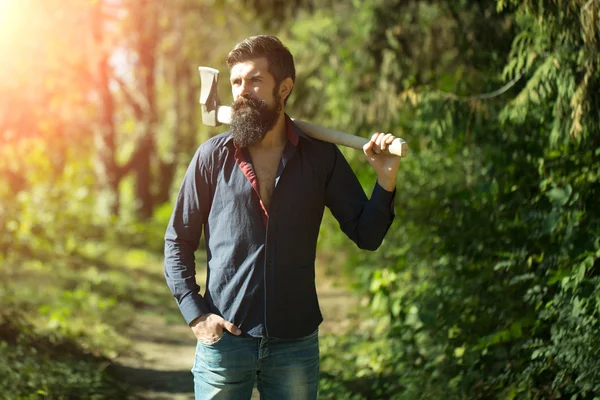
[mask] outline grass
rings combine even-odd
[[[118,243],[82,241],[73,252],[14,251],[0,258],[0,357],[4,362],[0,364],[0,399],[123,399],[134,398],[130,389],[119,380],[110,367],[114,358],[128,349],[130,343],[125,333],[137,313],[152,312],[169,319],[181,318],[176,307],[168,303],[172,298],[164,279],[162,265],[162,254]]]

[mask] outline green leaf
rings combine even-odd
[[[576,278],[576,282],[578,283],[582,281],[584,279],[586,271],[586,267],[584,263],[581,263],[578,270]]]
[[[457,358],[462,358],[465,352],[465,348],[466,347],[462,346],[454,349],[454,356]]]
[[[562,207],[568,202],[569,198],[572,193],[572,187],[568,184],[563,187],[555,187],[546,193],[546,195],[555,207]]]

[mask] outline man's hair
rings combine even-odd
[[[295,70],[294,59],[288,48],[284,46],[280,40],[275,36],[259,35],[250,37],[239,43],[229,52],[226,62],[230,71],[235,64],[256,58],[265,57],[268,61],[268,70],[274,78],[276,89],[285,78],[290,77],[295,83]]]

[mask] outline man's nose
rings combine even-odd
[[[251,86],[249,82],[244,80],[241,83],[240,87],[240,91],[239,96],[246,97],[251,94]]]

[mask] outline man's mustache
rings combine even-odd
[[[262,108],[266,106],[266,102],[262,100],[253,98],[240,97],[235,101],[234,102],[232,107],[234,110],[238,110],[245,107],[249,107],[255,109],[257,109]]]

